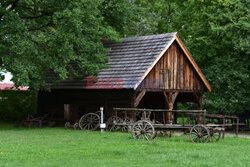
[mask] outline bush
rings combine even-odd
[[[5,91],[0,91],[0,120],[3,121],[19,121],[27,117],[28,114],[35,115],[37,111],[37,94],[39,94],[35,91],[21,91],[3,90]]]

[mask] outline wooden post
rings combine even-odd
[[[69,121],[70,121],[70,105],[68,104],[64,104],[64,120]]]
[[[237,116],[236,123],[236,136],[238,136],[239,126],[239,118]]]
[[[163,113],[163,120],[164,126],[166,124],[165,113],[163,111],[162,115]]]
[[[222,135],[222,139],[224,139],[225,135],[225,122],[226,120],[224,116],[223,118],[223,126],[222,126],[224,130],[223,129]]]
[[[182,112],[182,124],[184,127],[185,122],[184,124],[184,114]],[[189,125],[190,123],[189,118],[188,120]]]
[[[169,110],[173,110],[175,100],[178,94],[178,92],[171,92],[165,93],[167,92],[163,91],[163,95],[164,95],[167,106],[168,111]],[[173,122],[173,116],[172,112],[167,112],[166,114],[167,120],[167,124],[172,124]]]
[[[179,113],[174,113],[173,115],[174,123],[177,124],[178,122],[178,116],[177,118],[178,114]],[[177,110],[177,103],[175,101],[174,106],[174,110]]]
[[[163,93],[165,100],[166,104],[166,108],[169,109],[169,94],[167,94],[164,90]],[[163,113],[164,125],[166,121],[165,114],[166,113]],[[168,113],[170,112],[167,112],[166,114],[167,120],[167,124],[168,122],[169,114]]]
[[[171,112],[167,112],[167,124],[172,124],[173,122],[173,113]],[[169,103],[168,107],[169,105],[169,110],[173,110],[174,104],[173,105],[172,95],[173,95],[171,91],[169,94]],[[170,129],[169,135],[170,139],[172,136],[172,132]]]
[[[172,98],[172,92],[169,92],[169,97],[168,95],[169,99],[168,103],[169,101],[168,105],[168,109],[170,110],[173,110],[173,102],[171,96]],[[172,124],[173,123],[172,118],[172,112],[167,112],[167,124]]]

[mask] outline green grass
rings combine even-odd
[[[44,166],[65,166],[69,167],[74,166],[112,166],[116,167],[125,166],[141,166],[146,167],[159,166],[195,166],[200,167],[208,166],[215,167],[230,166],[235,167],[246,166],[250,166],[250,139],[237,137],[232,137],[228,136],[217,143],[196,144],[190,142],[188,136],[173,136],[171,139],[163,136],[157,136],[155,140],[151,142],[145,141],[138,141],[131,139],[130,133],[108,132],[101,134],[98,132],[91,132],[71,130],[66,130],[63,128],[15,128],[6,124],[0,126],[0,166],[18,166],[33,166],[37,167]]]

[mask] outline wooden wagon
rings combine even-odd
[[[205,124],[205,120],[206,110],[177,110],[155,109],[149,109],[127,108],[114,108],[114,111],[116,111],[116,116],[111,117],[108,122],[110,127],[111,124],[110,130],[115,130],[119,129],[123,131],[130,130],[134,139],[142,139],[151,140],[155,138],[157,134],[157,131],[166,130],[172,130],[177,129],[188,130],[189,132],[190,139],[192,142],[203,143],[218,141],[221,137],[221,135],[225,130],[225,126],[232,126],[229,124],[225,125],[217,124]],[[181,115],[182,123],[170,124],[166,123],[164,115],[169,112],[174,113]],[[198,124],[190,123],[190,121],[185,122],[186,116],[191,114],[198,115]],[[162,121],[156,119],[156,113],[162,113]],[[118,117],[118,113],[123,113],[125,117],[122,119]],[[110,120],[112,121],[110,125]]]

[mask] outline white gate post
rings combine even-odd
[[[100,127],[101,129],[101,133],[103,133],[105,128],[106,128],[106,124],[104,122],[104,117],[103,112],[104,108],[102,107],[100,107],[101,117]]]

